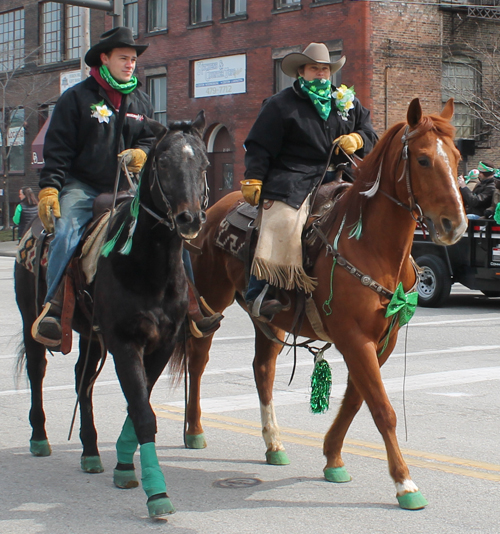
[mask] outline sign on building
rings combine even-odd
[[[60,73],[60,93],[61,95],[64,91],[80,82],[81,80],[81,70],[76,70],[74,71],[68,71]]]
[[[246,93],[246,54],[227,56],[201,60],[194,62],[194,97],[196,98],[234,94]]]

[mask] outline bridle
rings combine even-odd
[[[150,188],[151,196],[154,206],[163,216],[160,215],[148,207],[141,201],[140,205],[148,214],[157,219],[159,223],[165,225],[172,231],[177,228],[171,204],[160,183],[156,161],[156,154],[153,158],[150,174],[152,174],[152,178],[150,178]],[[204,186],[202,195],[201,196],[201,204],[203,212],[208,206],[208,201],[209,189],[207,179],[207,172],[203,171]]]
[[[417,202],[411,186],[411,182],[409,160],[409,150],[408,141],[419,134],[418,128],[410,132],[409,129],[409,125],[407,125],[401,139],[403,147],[400,157],[399,162],[404,161],[404,166],[402,174],[398,181],[401,181],[405,177],[407,190],[409,197],[409,205],[404,204],[381,189],[379,189],[382,194],[402,208],[408,211],[415,222],[423,226],[428,224],[428,218],[424,216],[423,211],[419,204]],[[379,177],[381,173],[383,160],[381,161],[379,171]]]

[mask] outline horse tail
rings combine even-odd
[[[23,339],[21,339],[18,344],[16,352],[17,356],[16,357],[14,368],[15,381],[17,385],[21,377],[24,372],[25,372],[27,359],[26,353],[26,349],[25,344]]]
[[[184,326],[180,335],[180,339],[176,344],[168,363],[170,372],[170,379],[172,387],[176,387],[180,385],[186,372],[188,347],[188,343],[185,337],[184,330]]]

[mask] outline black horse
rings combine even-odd
[[[183,241],[195,238],[205,220],[207,155],[202,139],[205,118],[202,110],[193,121],[171,123],[168,129],[151,120],[157,141],[148,158],[135,199],[121,206],[112,219],[108,243],[115,238],[112,250],[99,258],[96,276],[89,290],[94,302],[93,335],[88,315],[76,308],[72,327],[80,334],[80,355],[75,368],[76,386],[79,396],[81,423],[80,437],[83,447],[81,466],[86,472],[99,472],[103,470],[99,454],[92,405],[92,382],[103,352],[98,337],[103,340],[105,349],[113,355],[116,371],[128,405],[128,415],[117,443],[118,463],[114,471],[114,484],[122,488],[135,487],[139,484],[134,472],[133,456],[139,445],[143,487],[147,495],[149,515],[155,517],[175,512],[166,492],[165,481],[158,462],[155,445],[156,418],[149,401],[152,388],[171,358],[181,367],[182,356],[183,325],[188,305],[186,275],[182,260]],[[48,456],[51,452],[45,429],[45,417],[42,400],[42,386],[47,364],[44,347],[32,339],[31,330],[36,314],[35,295],[43,299],[44,280],[38,280],[38,292],[34,275],[16,261],[15,274],[16,297],[23,321],[24,345],[20,355],[20,362],[25,355],[32,396],[30,420],[33,431],[29,446],[34,456]],[[124,245],[129,251],[124,255]]]

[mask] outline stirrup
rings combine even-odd
[[[47,317],[52,305],[49,301],[44,306],[44,307],[41,313],[35,321],[32,326],[31,330],[31,334],[34,340],[44,345],[53,349],[59,348],[61,344],[61,339],[58,340],[49,338],[44,336],[39,333],[39,327],[41,322]],[[61,338],[62,336],[62,329],[61,331]]]

